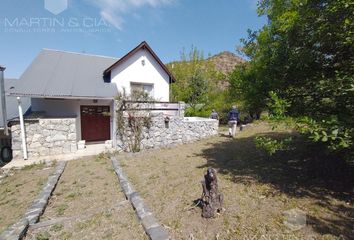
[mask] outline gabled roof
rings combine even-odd
[[[159,58],[151,48],[146,41],[144,41],[141,43],[136,47],[128,53],[113,64],[104,71],[105,76],[106,75],[110,73],[112,69],[113,69],[120,64],[128,59],[133,55],[142,49],[146,49],[154,58],[162,68],[168,75],[170,78],[170,82],[175,82],[175,79],[171,72],[168,69],[162,62]]]
[[[112,98],[118,94],[117,86],[113,83],[105,83],[103,77],[103,73],[105,69],[110,66],[118,60],[117,58],[108,57],[60,51],[57,50],[43,49],[26,70],[20,78],[19,84],[9,91],[9,95],[35,97],[58,98]]]

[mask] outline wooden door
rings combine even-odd
[[[81,116],[81,128],[82,140],[91,141],[104,141],[110,139],[110,115],[109,117],[110,110],[110,106],[81,106],[80,110]]]

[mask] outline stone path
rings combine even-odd
[[[16,223],[11,226],[0,235],[0,240],[13,240],[22,239],[27,232],[28,228],[31,224],[35,224],[39,219],[39,218],[43,213],[48,203],[48,201],[58,182],[58,181],[64,170],[67,162],[60,162],[57,166],[55,170],[49,177],[47,183],[37,198],[27,210],[24,217],[20,221]]]
[[[118,177],[120,184],[127,199],[129,199],[140,221],[143,226],[146,233],[150,238],[152,240],[168,240],[169,236],[168,232],[158,223],[151,210],[147,206],[139,195],[134,189],[126,176],[123,172],[119,162],[116,157],[112,157],[111,159],[113,167]]]
[[[46,184],[38,196],[27,210],[24,217],[10,227],[0,235],[0,240],[15,240],[22,239],[26,234],[29,228],[34,229],[49,226],[61,222],[90,217],[92,214],[85,214],[68,218],[59,218],[48,221],[38,222],[40,217],[44,212],[50,198],[66,166],[66,162],[59,162],[54,172],[50,175]],[[121,187],[127,199],[131,204],[135,211],[146,233],[151,240],[167,240],[170,238],[168,232],[158,223],[151,210],[147,206],[139,195],[134,189],[126,176],[123,172],[116,157],[112,157],[111,159],[114,170],[118,178]],[[119,208],[125,205],[128,201],[124,201],[113,208]]]

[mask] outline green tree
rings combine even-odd
[[[213,63],[204,59],[203,53],[193,46],[187,55],[184,49],[181,53],[181,61],[171,63],[167,65],[177,80],[172,86],[172,101],[183,101],[187,103],[190,108],[186,112],[187,115],[202,116],[208,116],[212,108],[217,108],[223,104],[219,104],[221,99],[225,100],[223,91],[218,88],[218,83],[224,76],[216,71]]]
[[[338,126],[338,134],[349,135],[353,140],[354,114],[354,31],[354,2],[346,0],[265,0],[260,2],[258,14],[268,16],[268,24],[256,32],[249,31],[248,38],[243,40],[243,52],[250,60],[247,66],[236,69],[230,78],[231,86],[230,92],[239,92],[243,100],[252,112],[267,108],[268,93],[272,91],[289,104],[287,114],[293,117],[312,119],[306,122],[315,122],[318,129],[327,128],[331,126]],[[337,129],[330,131],[337,135]],[[324,142],[329,138],[321,136]],[[346,148],[347,144],[341,144]]]

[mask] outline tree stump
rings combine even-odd
[[[222,211],[223,203],[223,196],[222,194],[218,192],[218,182],[216,172],[217,171],[213,168],[209,167],[205,175],[204,176],[204,181],[202,181],[203,192],[202,197],[202,217],[206,218],[210,218],[215,217],[216,213],[218,213]]]

